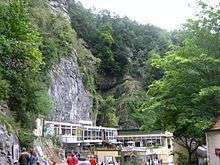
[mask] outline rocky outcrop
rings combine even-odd
[[[85,88],[81,79],[76,60],[76,54],[72,52],[72,55],[68,57],[61,59],[59,63],[53,67],[51,74],[52,82],[52,84],[49,91],[50,96],[51,96],[54,103],[54,111],[50,114],[50,119],[54,121],[60,121],[65,122],[78,123],[80,119],[81,120],[90,120],[90,112],[92,108],[92,100],[89,93],[85,90]]]
[[[69,0],[49,0],[49,3],[51,7],[54,12],[54,14],[57,14],[62,13],[62,15],[63,15],[69,20],[70,20],[68,12],[68,8]]]
[[[67,57],[61,59],[59,63],[54,66],[51,72],[52,85],[49,90],[49,94],[54,102],[54,108],[52,112],[49,117],[50,120],[64,122],[78,123],[81,120],[91,120],[92,104],[92,98],[86,90],[84,86],[79,72],[79,68],[77,62],[77,54],[73,47],[73,52]],[[55,15],[60,13],[65,16],[66,19],[70,21],[68,13],[68,6],[69,0],[49,0],[49,3]]]
[[[6,103],[4,102],[0,102],[0,165],[9,165],[13,164],[18,161],[19,153],[19,142],[17,136],[14,134],[9,132],[6,128],[6,122],[8,126],[9,124],[11,124],[6,121],[10,119],[8,119],[10,115],[10,112],[8,107]]]
[[[3,125],[0,125],[0,165],[10,165],[18,161],[19,151],[19,143],[17,137],[14,135],[9,133]]]

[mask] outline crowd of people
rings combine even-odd
[[[85,158],[80,157],[80,154],[76,152],[77,153],[72,152],[68,152],[66,158],[66,164],[69,165],[98,165],[97,160],[95,156],[89,156],[87,159]],[[23,148],[21,153],[19,157],[18,164],[21,165],[41,165],[38,157],[35,151],[32,149],[27,150],[26,148]],[[114,165],[114,163],[108,163],[108,165]],[[101,164],[102,165],[106,165],[103,161]],[[47,165],[50,163],[46,162],[48,163],[43,163]],[[56,164],[54,161],[54,165]]]
[[[67,164],[70,165],[97,165],[96,157],[94,156],[90,156],[89,159],[83,158],[81,158],[79,153],[69,152],[68,151],[67,158]]]
[[[23,148],[18,161],[19,161],[19,165],[39,165],[38,159],[37,155],[33,149],[27,150],[25,149],[27,148]]]

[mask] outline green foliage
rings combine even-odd
[[[111,16],[110,11],[103,11],[98,14],[95,14],[90,10],[85,9],[80,3],[76,3],[72,2],[69,6],[70,15],[72,24],[74,28],[77,32],[78,36],[84,39],[88,45],[93,54],[102,60],[100,65],[99,72],[105,76],[115,77],[120,80],[128,73],[136,78],[144,79],[146,73],[144,67],[147,60],[150,51],[154,50],[158,52],[163,53],[167,50],[168,46],[168,34],[164,31],[156,27],[149,25],[141,25],[126,18],[121,18],[118,16]]]
[[[41,41],[39,34],[31,25],[29,20],[26,8],[26,4],[22,1],[14,1],[7,4],[1,4],[0,8],[1,14],[0,12],[1,17],[0,21],[2,25],[0,29],[1,34],[0,38],[1,58],[0,56],[2,77],[7,81],[9,85],[8,96],[8,104],[11,109],[12,110],[17,112],[17,119],[22,120],[24,116],[20,116],[20,114],[24,114],[26,110],[27,111],[31,111],[35,110],[33,102],[38,97],[35,97],[35,92],[39,90],[39,87],[33,88],[33,84],[43,62],[43,58],[39,48]],[[35,111],[36,115],[39,111]]]
[[[92,119],[95,123],[96,122],[97,114],[103,100],[101,95],[97,92],[96,82],[97,76],[97,69],[100,64],[100,59],[94,57],[91,52],[87,49],[84,47],[85,43],[83,40],[79,39],[78,39],[76,48],[77,56],[77,60],[79,67],[81,76],[82,76],[83,83],[92,96],[93,102],[93,108]]]
[[[19,138],[23,146],[24,146],[33,141],[33,136],[31,132],[33,128],[33,122],[39,114],[47,115],[49,110],[52,109],[52,102],[48,95],[48,87],[50,83],[48,74],[53,64],[58,62],[60,58],[69,55],[75,42],[76,35],[66,19],[61,14],[55,15],[52,12],[47,2],[43,0],[37,1],[29,1],[28,3],[24,0],[15,0],[10,2],[0,3],[0,52],[0,100],[4,100],[8,103],[10,110],[14,111],[16,120],[20,122],[22,129],[19,133]]]
[[[53,14],[49,6],[47,1],[41,0],[37,1],[31,0],[29,4],[29,8],[30,18],[33,25],[37,28],[40,33],[42,37],[42,43],[40,47],[40,49],[43,55],[45,64],[43,68],[46,72],[51,68],[53,64],[58,63],[59,59],[70,54],[73,50],[73,46],[76,46],[76,35],[68,21],[65,17],[60,14],[54,15],[56,14]]]
[[[0,100],[6,100],[8,98],[9,88],[10,87],[9,83],[5,78],[4,80],[2,72],[0,69]]]
[[[20,129],[18,133],[18,135],[20,143],[21,146],[24,147],[28,148],[33,145],[34,140],[35,138],[32,132],[28,129]]]
[[[1,25],[0,31],[1,35],[0,39],[1,57],[1,67],[9,74],[18,73],[18,72],[22,73],[26,71],[33,71],[31,72],[37,71],[42,63],[42,57],[41,53],[38,48],[41,42],[38,32],[34,30],[30,24],[27,17],[27,12],[24,6],[25,6],[24,2],[18,2],[14,1],[7,5],[1,5],[1,14],[0,12],[1,17],[0,21]]]
[[[151,121],[153,126],[158,126],[162,129],[172,131],[179,144],[186,148],[188,152],[188,164],[192,164],[192,156],[196,149],[205,142],[205,131],[212,126],[214,118],[219,114],[220,105],[219,102],[220,95],[219,91],[220,87],[220,67],[219,48],[220,36],[219,29],[212,29],[217,22],[216,15],[219,15],[219,10],[208,9],[205,7],[201,13],[202,17],[195,21],[191,21],[189,22],[185,31],[185,37],[181,47],[180,46],[171,51],[164,57],[155,57],[152,61],[152,65],[164,71],[164,75],[162,79],[154,82],[150,87],[148,93],[149,99],[140,110],[144,114],[143,121],[147,120]],[[149,120],[152,116],[154,120]]]
[[[178,165],[187,165],[188,161],[187,163],[187,155],[186,155],[182,153],[176,153],[174,154],[178,154],[178,160],[177,158]]]
[[[111,104],[112,107],[107,109],[115,109],[113,112],[109,110],[112,114],[109,114],[110,116],[114,114],[119,116],[120,123],[125,127],[130,127],[129,123],[130,119],[134,120],[133,114],[137,105],[130,109],[129,100],[131,100],[135,105],[135,101],[142,100],[142,98],[138,99],[139,95],[133,96],[133,93],[139,92],[140,90],[144,91],[142,84],[146,86],[150,84],[153,80],[161,77],[161,72],[150,67],[148,60],[153,53],[154,52],[161,54],[165,53],[168,48],[169,42],[169,37],[167,32],[161,29],[151,25],[141,25],[136,22],[132,21],[125,17],[121,18],[118,16],[112,16],[109,11],[104,10],[95,15],[93,11],[85,9],[80,3],[75,3],[74,1],[70,1],[69,10],[72,26],[76,30],[78,37],[82,38],[87,44],[83,43],[84,46],[89,49],[96,58],[99,58],[99,63],[95,66],[98,68],[97,72],[91,72],[94,76],[87,74],[89,69],[85,68],[93,68],[91,65],[83,67],[84,68],[81,72],[85,83],[90,92],[92,91],[94,100],[94,109],[99,111],[97,122],[100,125],[102,120],[108,118],[107,112],[103,107],[106,103],[106,95],[117,99],[115,104]],[[131,82],[126,80],[128,76],[135,80],[130,83],[130,87],[124,88],[124,81]],[[84,60],[79,59],[79,63],[85,63]],[[140,88],[136,88],[136,86],[141,86]],[[121,113],[125,113],[122,117]],[[132,125],[136,125],[133,121]]]
[[[123,128],[132,128],[139,127],[139,122],[138,118],[136,114],[136,110],[142,105],[143,100],[145,100],[145,95],[146,97],[145,91],[143,91],[142,84],[138,81],[136,81],[132,79],[127,79],[125,82],[117,86],[115,94],[117,99],[116,106],[117,109],[116,114],[118,116],[119,120],[119,126]]]
[[[109,96],[105,98],[100,107],[99,113],[97,119],[97,125],[99,125],[111,127],[116,127],[118,124],[118,118],[115,114],[116,109],[115,108],[116,100],[111,96]]]
[[[10,115],[10,117],[2,114],[0,114],[0,123],[5,126],[8,132],[11,133],[15,133],[16,135],[17,131],[17,128],[15,128],[19,126],[18,125]]]

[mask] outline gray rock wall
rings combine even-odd
[[[57,121],[65,122],[78,123],[80,119],[81,120],[90,120],[90,114],[92,107],[92,100],[89,93],[86,91],[80,76],[77,63],[76,60],[76,54],[72,52],[72,55],[66,58],[62,58],[58,64],[54,66],[52,72],[51,71],[52,84],[49,90],[49,94],[54,102],[54,109],[50,116],[50,120]]]
[[[66,122],[77,123],[81,120],[91,120],[90,114],[92,111],[92,98],[85,88],[82,81],[79,71],[76,57],[77,55],[74,50],[68,57],[62,58],[58,64],[54,66],[51,72],[52,84],[49,90],[49,94],[54,102],[54,108],[52,112],[49,116],[49,119],[55,121]],[[49,3],[55,15],[56,14],[60,13],[65,16],[67,20],[70,20],[68,13],[68,6],[69,0],[49,0]]]
[[[49,5],[50,3],[51,8],[54,12],[54,14],[57,14],[62,13],[69,21],[70,19],[68,12],[68,8],[69,0],[49,0]]]
[[[9,134],[5,127],[2,125],[0,125],[0,165],[11,165],[18,161],[19,153],[19,144],[18,140],[16,136],[12,134]]]
[[[3,121],[0,121],[0,165],[10,165],[17,161],[18,161],[19,153],[19,143],[18,139],[16,135],[8,132]],[[6,102],[0,102],[0,114],[1,120],[3,120],[5,116],[6,121],[8,116],[11,116],[11,114],[8,107]]]

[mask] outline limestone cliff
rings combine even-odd
[[[52,98],[54,102],[54,110],[51,114],[51,119],[55,121],[62,121],[76,123],[80,120],[90,120],[90,112],[92,108],[92,100],[89,93],[86,91],[81,79],[76,59],[76,53],[72,53],[72,55],[66,58],[61,59],[59,63],[53,67],[52,73],[51,74],[52,80],[52,84],[50,88],[49,93]]]
[[[77,123],[81,120],[91,120],[92,102],[92,98],[88,91],[84,87],[77,62],[77,53],[74,47],[72,53],[66,57],[61,59],[59,63],[54,66],[51,72],[51,76],[52,82],[51,86],[49,90],[49,94],[54,102],[54,108],[49,118],[51,120],[57,121]],[[64,15],[67,20],[70,20],[68,13],[68,4],[67,0],[50,0],[50,5],[55,15],[56,14],[60,13]]]

